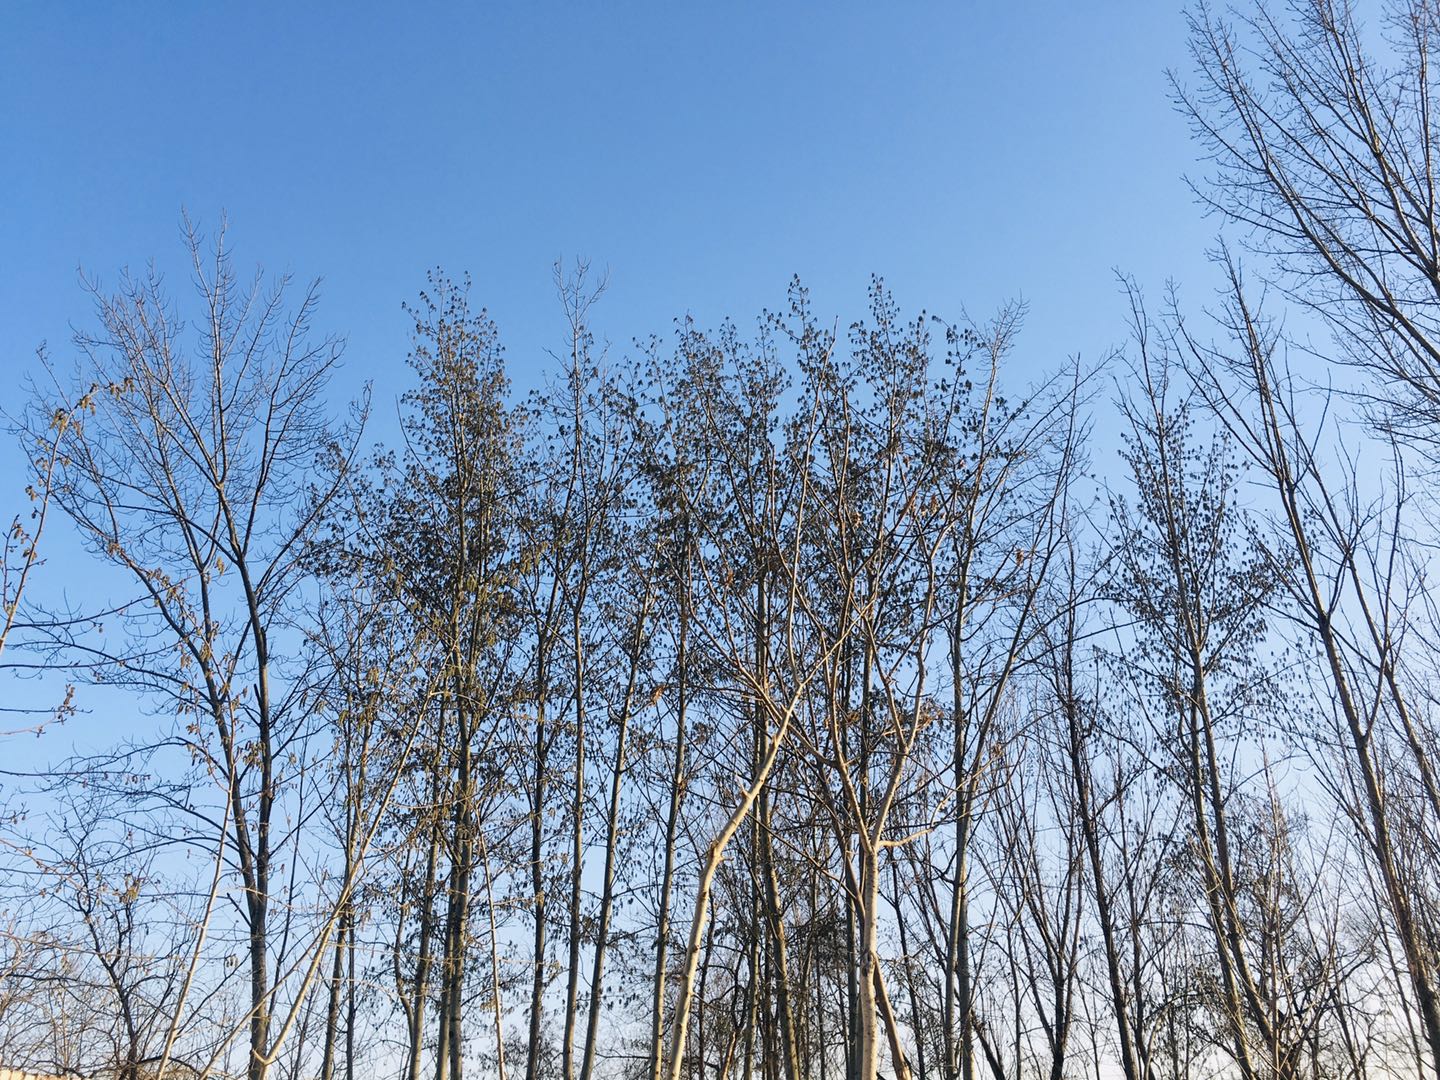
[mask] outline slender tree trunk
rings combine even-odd
[[[580,1080],[590,1080],[594,1063],[603,998],[604,963],[609,940],[614,897],[621,797],[626,767],[627,741],[631,719],[643,634],[647,625],[650,601],[649,582],[637,617],[634,637],[631,643],[631,662],[617,734],[606,828],[605,855],[602,877],[602,890],[590,984],[590,998]]]
[[[779,885],[774,860],[770,793],[767,786],[761,788],[756,816],[757,868],[764,890],[764,913],[775,952],[775,960],[781,1061],[786,1080],[799,1080],[790,992],[787,947],[783,914],[780,908]],[[756,668],[758,681],[763,685],[768,681],[770,617],[767,574],[761,572],[756,589]],[[758,767],[765,747],[764,711],[757,705],[755,710],[756,746],[755,759]]]
[[[455,854],[452,862],[447,914],[436,1070],[437,1080],[462,1080],[463,1052],[463,1006],[473,855],[477,825],[474,819],[474,788],[471,738],[472,728],[468,706],[456,705],[457,771],[454,809],[452,815],[452,839]],[[457,701],[463,698],[463,690],[457,690]]]
[[[753,1080],[755,1037],[761,989],[761,948],[756,898],[753,889],[746,957],[747,978],[742,1011],[742,1022],[738,1027],[739,1037],[743,1040],[742,1063],[742,1080]]]
[[[437,766],[432,783],[430,842],[427,854],[425,876],[420,902],[420,924],[418,934],[416,968],[410,1012],[409,1037],[408,1080],[419,1080],[423,1050],[425,1026],[425,1008],[429,995],[432,941],[434,935],[436,886],[441,832],[439,798],[439,770]]]
[[[901,1026],[888,994],[881,966],[877,960],[873,966],[875,996],[884,1020],[894,1076],[894,1080],[911,1080],[911,1070],[903,1047]]]
[[[708,1027],[705,1021],[709,1013],[709,999],[708,995],[709,979],[714,953],[715,923],[713,919],[706,928],[705,935],[703,963],[700,970],[699,987],[699,999],[697,1005],[697,1063],[695,1071],[697,1077],[703,1080],[707,1058],[707,1039]],[[723,1074],[723,1070],[717,1070],[717,1075]]]
[[[956,832],[956,875],[952,891],[950,929],[947,944],[947,1002],[945,1011],[947,1043],[947,1069],[952,1080],[957,1073],[964,1080],[973,1080],[973,1054],[971,1036],[973,1021],[973,991],[970,964],[969,887],[969,866],[970,800],[968,792],[962,794]]]
[[[688,641],[688,613],[683,603],[681,609],[676,665],[678,678],[676,730],[665,833],[662,877],[656,943],[656,956],[653,979],[651,1041],[649,1074],[650,1080],[660,1080],[663,1054],[663,1029],[672,895],[676,847],[685,773],[688,691],[686,656]]]
[[[901,891],[898,864],[891,861],[892,885],[898,935],[906,974],[906,987],[911,1017],[911,1025],[916,1045],[919,1080],[928,1080],[925,1031],[921,1017],[919,994],[917,989],[904,909],[904,898]]]
[[[669,1070],[669,1080],[680,1080],[683,1069],[683,1053],[689,1026],[689,1012],[694,995],[695,977],[700,957],[703,936],[708,919],[714,878],[730,841],[749,815],[763,785],[768,782],[769,775],[788,732],[793,710],[788,708],[783,714],[775,735],[771,738],[754,786],[747,790],[708,849],[698,878],[696,898],[684,963],[680,977],[678,997],[672,1029]]]
[[[1092,804],[1089,763],[1086,759],[1074,686],[1071,649],[1067,641],[1063,660],[1062,707],[1066,720],[1070,779],[1076,796],[1079,820],[1091,873],[1091,880],[1104,950],[1107,976],[1115,1019],[1120,1063],[1126,1080],[1148,1080],[1149,1068],[1143,1063],[1131,1031],[1130,1012],[1120,961],[1112,903],[1100,849],[1099,822]]]
[[[332,1080],[341,1002],[341,992],[348,920],[348,904],[347,911],[341,915],[333,949],[333,962],[329,988],[321,1069],[322,1080]],[[349,879],[348,867],[345,880]]]
[[[491,989],[496,1047],[498,1080],[506,1080],[506,1068],[503,1017],[502,991],[499,967],[499,950],[491,872],[486,843],[482,834],[479,844],[480,859],[484,876],[489,927],[491,970]]]
[[[857,996],[858,1022],[856,1060],[857,1080],[876,1080],[878,1069],[877,995],[878,969],[878,855],[867,842],[862,842],[859,854],[860,867],[857,912],[859,922]]]
[[[773,841],[770,829],[770,812],[768,791],[761,796],[760,823],[761,867],[765,885],[765,910],[775,955],[776,1008],[778,1013],[780,1062],[783,1066],[785,1080],[800,1080],[791,995],[787,941],[783,915],[780,904],[779,885],[773,851]]]
[[[358,1011],[356,967],[356,926],[352,908],[351,921],[347,943],[348,961],[346,1035],[346,1065],[345,1072],[346,1080],[354,1080],[355,1064],[355,1041]]]
[[[575,717],[575,751],[573,781],[573,806],[571,826],[571,863],[568,970],[562,1053],[562,1080],[575,1080],[574,1045],[578,1005],[580,971],[582,880],[584,857],[585,745],[586,736],[584,694],[584,653],[581,616],[582,599],[577,599],[572,626],[575,667],[574,678],[573,706]]]
[[[546,721],[548,665],[545,661],[546,642],[542,639],[537,648],[542,657],[537,662],[536,730],[533,751],[534,766],[531,813],[531,830],[529,860],[533,918],[532,956],[533,961],[526,1063],[526,1080],[538,1080],[544,996],[545,986],[547,911],[544,865],[544,828],[549,740]]]

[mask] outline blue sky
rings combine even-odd
[[[1210,232],[1180,178],[1195,166],[1193,145],[1168,100],[1165,68],[1186,66],[1183,13],[1172,2],[1068,4],[960,2],[945,4],[739,4],[333,5],[10,5],[0,17],[0,347],[7,367],[23,366],[41,339],[62,356],[71,325],[89,315],[76,267],[107,277],[153,257],[177,266],[180,207],[210,225],[227,211],[238,261],[325,279],[320,324],[348,337],[348,378],[401,376],[406,328],[399,306],[433,265],[474,274],[477,296],[499,318],[519,380],[561,331],[548,270],[556,257],[586,256],[611,271],[612,291],[598,322],[618,348],[689,310],[706,322],[778,303],[793,272],[812,284],[820,310],[851,316],[873,271],[885,275],[905,305],[982,316],[1007,297],[1031,303],[1026,363],[1101,350],[1124,335],[1111,269],[1119,266],[1154,286],[1200,273]]]
[[[1169,100],[1166,69],[1187,70],[1184,17],[1179,2],[722,4],[12,4],[0,9],[0,349],[8,410],[42,340],[64,361],[72,329],[90,316],[77,268],[113,282],[119,269],[155,258],[181,288],[180,208],[211,227],[225,211],[238,264],[324,278],[318,327],[348,338],[342,393],[374,379],[382,413],[405,386],[406,321],[400,309],[434,265],[474,275],[475,297],[498,318],[517,384],[530,386],[563,329],[549,271],[556,258],[587,257],[612,276],[596,325],[618,353],[687,311],[706,324],[780,305],[792,273],[811,285],[818,311],[848,321],[860,313],[869,274],[884,274],[904,307],[982,318],[1007,299],[1024,298],[1031,310],[1011,379],[1026,382],[1077,353],[1094,360],[1125,339],[1125,307],[1112,271],[1131,272],[1156,296],[1169,277],[1205,296],[1213,221],[1204,219],[1181,178],[1197,170],[1196,149]],[[14,447],[0,444],[0,499],[18,508],[22,484]]]

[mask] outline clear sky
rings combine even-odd
[[[811,284],[818,311],[848,321],[859,314],[869,274],[883,274],[905,307],[982,318],[1010,297],[1031,305],[1012,379],[1024,382],[1076,353],[1094,360],[1125,338],[1125,306],[1112,272],[1124,269],[1157,295],[1168,277],[1190,285],[1211,279],[1203,254],[1214,233],[1182,181],[1198,168],[1196,148],[1170,102],[1165,70],[1188,71],[1180,0],[1072,3],[959,0],[949,3],[166,4],[7,3],[0,11],[0,352],[4,408],[18,407],[16,384],[42,340],[64,360],[72,330],[90,316],[77,268],[114,282],[118,269],[156,258],[181,288],[180,208],[210,226],[226,211],[238,263],[325,279],[317,326],[348,338],[342,392],[373,378],[382,412],[405,385],[406,321],[400,309],[434,265],[474,275],[475,296],[499,321],[517,383],[526,386],[563,329],[549,274],[554,259],[586,256],[612,276],[596,325],[618,352],[689,311],[706,324],[780,305],[792,273]],[[0,444],[0,510],[7,519],[21,498],[16,452]]]
[[[1212,231],[1181,182],[1196,152],[1168,99],[1165,68],[1187,66],[1180,2],[715,4],[10,4],[0,14],[0,361],[14,371],[43,339],[61,356],[72,324],[89,315],[76,267],[112,280],[123,264],[177,263],[181,206],[207,225],[227,211],[238,261],[325,279],[320,324],[348,336],[348,378],[400,376],[407,331],[399,306],[433,265],[474,274],[477,297],[499,318],[518,377],[560,330],[548,269],[556,257],[586,256],[611,271],[612,291],[598,321],[618,348],[689,310],[706,322],[779,303],[791,273],[812,284],[820,311],[854,315],[870,272],[884,274],[906,306],[982,316],[1007,297],[1031,303],[1026,355],[1098,351],[1123,337],[1123,310],[1110,271],[1119,266],[1154,287],[1195,272]]]

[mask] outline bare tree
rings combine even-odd
[[[1204,5],[1191,16],[1191,45],[1199,84],[1192,88],[1176,83],[1178,99],[1210,156],[1214,171],[1196,189],[1208,205],[1247,228],[1248,241],[1267,256],[1287,297],[1320,316],[1334,333],[1336,359],[1374,377],[1359,390],[1382,424],[1432,454],[1440,403],[1440,225],[1433,165],[1440,128],[1432,107],[1435,74],[1430,61],[1440,10],[1432,0],[1406,0],[1381,10],[1380,27],[1369,41],[1351,0],[1307,0],[1282,7],[1259,3],[1229,20]]]
[[[340,351],[335,339],[312,340],[308,332],[317,294],[312,286],[296,309],[286,310],[284,283],[240,285],[220,236],[210,257],[193,229],[188,244],[199,305],[193,321],[183,321],[154,270],[141,279],[125,278],[114,297],[94,289],[99,329],[77,338],[83,361],[75,377],[38,394],[25,428],[42,461],[56,457],[55,502],[97,557],[120,571],[141,593],[113,618],[123,633],[98,638],[83,621],[51,622],[52,637],[80,654],[96,677],[136,688],[166,703],[183,725],[177,736],[222,794],[226,835],[243,892],[241,911],[249,967],[249,1076],[263,1080],[271,1057],[271,1020],[289,914],[275,905],[277,843],[294,843],[297,832],[276,834],[276,814],[307,758],[306,675],[274,652],[294,616],[304,545],[335,488],[307,493],[311,464],[333,444],[322,395]]]
[[[1346,752],[1325,763],[1340,770],[1330,774],[1326,785],[1353,825],[1384,902],[1385,932],[1399,950],[1395,974],[1413,996],[1406,1015],[1418,1027],[1415,1056],[1440,1069],[1440,1002],[1437,991],[1434,859],[1429,844],[1440,818],[1440,789],[1435,779],[1433,722],[1412,696],[1412,670],[1429,666],[1428,651],[1406,632],[1420,609],[1422,570],[1407,531],[1409,501],[1403,457],[1395,453],[1390,492],[1363,495],[1354,461],[1341,455],[1326,459],[1319,452],[1306,395],[1279,366],[1280,337],[1247,297],[1238,269],[1230,262],[1232,295],[1222,316],[1233,350],[1201,344],[1182,327],[1179,331],[1196,383],[1238,444],[1265,476],[1274,507],[1277,552],[1267,567],[1286,592],[1304,641],[1315,651],[1325,710],[1335,722],[1334,743]]]

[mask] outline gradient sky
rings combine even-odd
[[[120,268],[154,259],[184,288],[179,222],[182,206],[207,227],[227,213],[237,264],[324,278],[317,326],[349,340],[339,389],[347,395],[372,378],[382,412],[406,384],[407,323],[400,309],[434,265],[474,275],[474,295],[498,319],[516,382],[528,387],[564,330],[549,273],[554,259],[584,256],[611,273],[611,292],[596,313],[597,329],[619,353],[688,311],[706,325],[781,305],[792,273],[811,285],[818,312],[847,322],[859,315],[869,274],[883,274],[905,308],[982,318],[1007,299],[1023,298],[1031,309],[1010,379],[1023,383],[1076,354],[1094,360],[1124,340],[1126,310],[1113,271],[1132,273],[1155,296],[1172,277],[1203,301],[1213,278],[1203,256],[1215,233],[1183,182],[1200,167],[1185,122],[1171,106],[1166,69],[1188,74],[1184,16],[1178,1],[965,3],[691,4],[6,4],[0,15],[0,406],[13,411],[37,344],[64,361],[72,329],[91,317],[78,268],[113,283]],[[7,519],[23,498],[16,451],[0,443],[0,510]]]
[[[498,317],[519,379],[561,331],[548,269],[557,257],[586,256],[610,270],[613,288],[598,321],[618,348],[690,311],[706,322],[779,303],[791,273],[811,283],[820,311],[852,316],[871,272],[885,275],[905,306],[982,316],[1009,297],[1032,305],[1025,354],[1093,353],[1123,338],[1123,310],[1110,272],[1120,267],[1153,287],[1200,270],[1214,224],[1202,218],[1181,177],[1196,168],[1195,149],[1168,98],[1165,69],[1188,66],[1180,3],[971,3],[937,4],[568,4],[503,5],[11,4],[0,15],[0,354],[7,369],[23,368],[42,339],[62,356],[71,326],[89,316],[76,268],[113,280],[120,267],[154,258],[178,268],[180,208],[211,226],[226,211],[238,262],[325,279],[319,324],[348,336],[348,378],[399,376],[407,337],[399,302],[420,288],[428,266],[473,273],[476,297]]]

